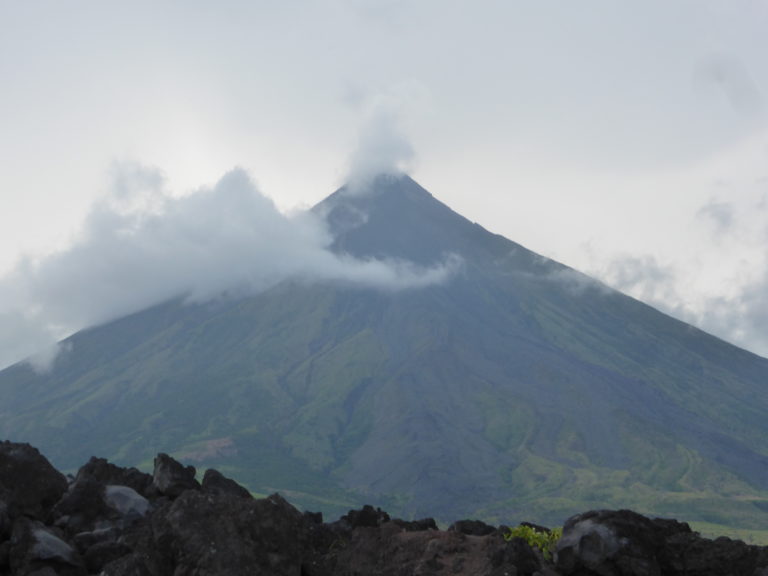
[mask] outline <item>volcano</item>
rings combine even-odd
[[[768,361],[707,334],[463,218],[406,175],[377,177],[364,192],[340,189],[312,209],[326,222],[333,238],[332,250],[351,258],[402,262],[425,268],[452,265],[444,281],[397,291],[338,283],[286,281],[257,294],[200,304],[176,299],[73,335],[51,371],[41,375],[22,362],[0,372],[0,436],[37,445],[60,469],[71,469],[97,453],[123,465],[150,466],[153,455],[164,451],[200,467],[216,467],[260,494],[278,490],[303,506],[333,514],[363,503],[375,503],[402,517],[478,517],[489,521],[559,523],[572,513],[592,508],[631,508],[641,512],[768,530]]]

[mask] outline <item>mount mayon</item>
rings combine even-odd
[[[61,469],[73,470],[95,453],[122,465],[150,468],[155,454],[163,451],[203,468],[216,467],[257,493],[283,492],[293,502],[334,515],[369,501],[403,517],[477,517],[493,522],[521,519],[556,525],[573,513],[596,508],[631,508],[644,513],[756,529],[768,529],[768,361],[722,341],[474,224],[447,208],[406,175],[376,178],[365,195],[338,190],[313,209],[326,220],[334,238],[331,250],[357,258],[412,262],[418,267],[450,269],[443,281],[408,289],[388,290],[337,282],[286,281],[258,294],[195,305],[180,298],[74,335],[50,372],[41,375],[22,362],[0,372],[0,437],[36,445]]]

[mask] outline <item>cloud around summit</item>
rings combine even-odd
[[[115,169],[113,192],[93,207],[77,240],[68,248],[37,260],[23,259],[0,283],[0,367],[32,354],[37,368],[44,368],[55,356],[55,341],[75,331],[114,319],[179,296],[193,302],[260,292],[288,279],[309,282],[339,282],[385,290],[414,288],[445,281],[456,268],[455,261],[427,269],[404,262],[358,260],[334,254],[328,248],[332,240],[322,221],[308,210],[284,215],[269,198],[262,194],[246,172],[237,168],[224,175],[213,187],[203,188],[185,196],[173,197],[165,188],[160,170],[127,164]]]
[[[350,157],[346,185],[347,193],[356,194],[363,193],[375,177],[381,175],[390,175],[408,172],[412,167],[415,157],[415,152],[403,126],[403,103],[395,100],[391,97],[379,97],[374,100],[365,114],[362,125],[358,133],[356,146]]]

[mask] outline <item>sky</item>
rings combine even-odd
[[[43,366],[55,338],[127,312],[181,289],[200,298],[248,284],[262,287],[288,275],[309,275],[402,288],[443,280],[456,263],[425,271],[401,264],[343,261],[327,252],[328,234],[304,212],[346,181],[358,182],[378,170],[402,169],[457,212],[545,256],[553,258],[731,342],[768,357],[768,34],[768,0],[520,1],[383,0],[187,1],[0,0],[0,366],[36,352]]]

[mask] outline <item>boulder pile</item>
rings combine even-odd
[[[237,576],[241,575],[316,576],[486,575],[494,576],[768,576],[768,549],[725,538],[703,539],[686,524],[675,520],[651,519],[631,511],[592,511],[570,518],[553,553],[544,552],[521,538],[512,538],[508,528],[490,526],[476,520],[462,520],[441,531],[433,519],[408,521],[392,518],[382,510],[367,505],[327,524],[319,513],[300,512],[278,494],[257,500],[243,487],[214,470],[208,470],[198,483],[195,470],[162,453],[156,457],[152,476],[132,468],[121,468],[101,458],[93,458],[71,479],[61,474],[32,445],[0,442],[0,575],[49,576]]]

